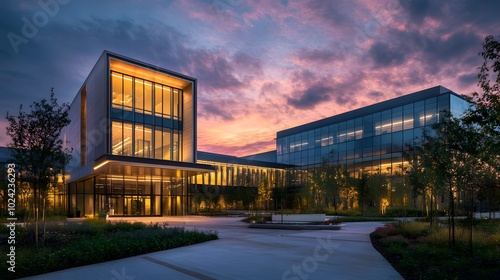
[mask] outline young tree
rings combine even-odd
[[[364,216],[365,204],[368,199],[370,190],[369,189],[369,174],[365,171],[364,171],[359,174],[359,178],[357,178],[355,182],[355,186],[357,193],[357,198],[361,213],[361,216]]]
[[[23,179],[29,183],[33,192],[33,206],[35,221],[35,231],[36,243],[38,246],[38,231],[39,211],[46,198],[50,183],[57,174],[62,172],[64,167],[69,161],[69,151],[63,149],[63,142],[61,138],[61,130],[70,123],[68,116],[69,104],[58,105],[53,89],[51,91],[50,100],[43,99],[39,102],[34,102],[30,107],[30,112],[24,112],[21,105],[18,116],[14,116],[8,113],[6,118],[9,123],[7,130],[7,134],[11,137],[11,141],[8,146],[17,165],[22,169]]]
[[[265,179],[260,180],[258,184],[258,190],[257,188],[258,194],[258,199],[263,205],[264,211],[269,211],[269,203],[272,199],[272,196],[273,190],[271,186],[272,185],[267,178],[263,178]]]

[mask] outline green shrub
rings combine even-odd
[[[329,216],[338,216],[336,215],[343,216],[361,216],[361,214],[360,210],[356,209],[351,209],[347,210],[343,209],[339,209],[335,210],[336,209],[329,207],[331,208],[324,208],[322,213],[323,213]]]
[[[430,229],[430,228],[429,224],[420,222],[412,222],[408,223],[402,223],[398,225],[401,229],[401,233],[404,237],[409,238],[416,239],[416,238],[429,235]]]
[[[170,228],[162,224],[152,224],[148,226],[141,223],[133,223],[119,222],[115,224],[103,222],[93,219],[78,223],[66,223],[57,225],[48,223],[47,237],[44,244],[40,244],[39,249],[35,250],[33,234],[28,234],[16,249],[16,273],[6,275],[6,277],[24,277],[84,265],[111,260],[162,250],[218,239],[216,232],[187,231],[183,228]],[[1,262],[0,269],[7,271],[7,262]],[[5,252],[6,248],[2,243],[1,250]]]
[[[241,221],[248,223],[264,223],[272,221],[272,217],[267,215],[253,215],[255,216],[251,216],[244,219]]]
[[[448,228],[438,227],[431,228],[429,224],[416,222],[395,224],[376,229],[371,235],[371,239],[375,248],[381,252],[405,279],[498,279],[500,271],[500,232],[491,233],[490,230],[498,225],[500,221],[488,221],[475,223],[473,235],[473,247],[471,253],[469,245],[469,234],[468,227],[456,226],[456,244],[454,248],[449,247],[448,234]],[[485,231],[482,226],[486,227]]]
[[[388,207],[385,212],[385,216],[392,217],[423,217],[427,216],[427,212],[420,210],[422,209],[410,208],[406,208]],[[442,217],[447,215],[446,210],[433,210],[433,216],[438,216]]]

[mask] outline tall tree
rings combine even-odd
[[[478,80],[478,85],[482,91],[482,93],[474,92],[472,98],[474,105],[471,109],[468,115],[468,119],[478,124],[489,134],[497,135],[496,139],[497,141],[500,134],[500,41],[491,35],[490,35],[485,38],[483,45],[482,43],[483,50],[479,54],[483,59],[483,63],[479,68],[479,72],[477,76]]]
[[[478,85],[482,92],[474,92],[471,100],[473,104],[465,117],[465,121],[473,124],[481,130],[483,141],[485,141],[485,147],[487,150],[483,151],[483,161],[488,164],[488,168],[492,171],[491,174],[497,174],[496,178],[490,178],[489,182],[498,182],[500,179],[498,175],[500,171],[500,37],[495,38],[493,35],[488,35],[482,45],[483,50],[479,54],[483,59],[483,64],[479,67],[478,80]],[[494,192],[498,188],[497,184],[488,183],[483,186],[483,191],[490,192]],[[485,190],[486,185],[493,190]]]
[[[43,99],[39,102],[34,102],[30,107],[30,112],[24,112],[21,104],[19,111],[19,115],[15,116],[7,113],[6,119],[9,123],[7,129],[7,133],[10,137],[11,141],[8,146],[17,165],[22,169],[23,179],[29,183],[33,192],[33,206],[35,221],[35,231],[36,243],[38,246],[38,225],[40,208],[43,204],[47,196],[51,181],[59,173],[63,170],[65,165],[69,162],[69,151],[64,149],[61,134],[62,129],[70,123],[68,116],[69,105],[65,104],[59,105],[52,89],[49,100]]]

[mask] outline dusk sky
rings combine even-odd
[[[23,1],[0,1],[0,116],[0,145],[5,146],[10,140],[5,133],[7,111],[17,116],[20,103],[26,107],[33,102],[49,97],[52,86],[60,102],[71,102],[104,49],[197,78],[198,82],[198,150],[240,156],[275,149],[275,132],[430,87],[441,85],[461,94],[469,94],[477,89],[475,76],[481,63],[478,53],[486,35],[500,35],[500,1],[472,0],[429,1],[422,0],[350,1],[292,1],[194,0],[147,1],[143,0],[109,1],[47,0]]]

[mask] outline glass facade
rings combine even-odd
[[[450,111],[457,116],[467,108],[468,104],[465,100],[449,93],[427,99],[387,108],[371,114],[362,114],[362,110],[353,118],[310,129],[305,128],[300,132],[280,137],[278,132],[277,145],[277,155],[279,163],[296,165],[307,168],[319,167],[323,159],[328,157],[336,164],[346,166],[347,170],[355,176],[362,170],[369,172],[379,170],[384,173],[394,173],[400,171],[406,164],[403,158],[403,151],[408,148],[406,144],[414,144],[415,138],[421,136],[425,129],[440,121],[444,110]]]
[[[68,176],[67,210],[69,216],[96,216],[102,211],[106,211],[109,216],[139,216],[186,215],[189,210],[188,180],[195,175],[212,171],[214,167],[196,163],[196,111],[196,80],[192,78],[105,51],[94,67],[81,90],[71,105],[69,116],[72,121],[64,133],[68,146],[73,148],[75,158],[86,159],[71,163]]]
[[[112,70],[111,75],[112,107],[112,150],[112,154],[119,155],[150,158],[178,161],[182,158],[181,150],[182,110],[182,90],[117,72]]]
[[[190,185],[208,185],[226,187],[258,187],[259,182],[266,180],[272,183],[272,187],[285,187],[287,171],[283,168],[265,168],[267,167],[217,162],[200,160],[197,162],[215,166],[216,170],[212,172],[198,175],[190,179]]]
[[[209,173],[201,174],[194,176],[189,179],[189,189],[192,197],[190,205],[192,211],[196,211],[209,208],[211,204],[216,204],[219,208],[240,210],[251,206],[244,206],[244,203],[250,204],[259,209],[277,209],[285,196],[276,197],[276,193],[286,193],[282,190],[296,184],[296,179],[303,175],[303,171],[295,169],[290,166],[281,165],[274,162],[264,162],[257,160],[247,160],[242,158],[199,152],[198,155],[199,159],[198,162],[216,167],[214,171]],[[267,192],[271,193],[271,197],[268,201],[264,199],[262,195]]]
[[[70,192],[70,202],[72,206],[69,213],[74,216],[78,212],[83,216],[91,216],[103,209],[111,216],[148,216],[171,215],[186,215],[189,198],[184,180],[170,176],[132,176],[103,174],[81,181],[69,184]]]

